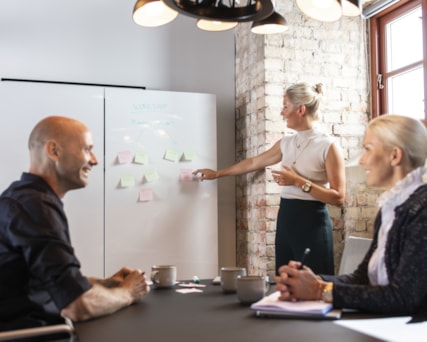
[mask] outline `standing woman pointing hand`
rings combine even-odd
[[[301,258],[306,248],[310,248],[311,252],[306,261],[307,266],[319,273],[334,274],[332,224],[326,204],[339,206],[343,204],[345,191],[345,177],[344,160],[340,149],[330,136],[319,131],[313,126],[318,117],[319,106],[323,92],[322,84],[310,85],[306,83],[297,83],[286,89],[283,99],[283,108],[281,114],[286,121],[287,127],[296,131],[295,135],[286,135],[278,141],[268,150],[256,156],[247,158],[229,167],[216,171],[208,169],[197,169],[193,174],[200,174],[202,180],[210,180],[226,176],[241,175],[279,163],[281,164],[280,170],[272,171],[274,179],[278,184],[282,186],[280,207],[278,215],[275,242],[276,264],[276,273],[281,265],[286,265],[289,261]]]

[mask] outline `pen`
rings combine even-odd
[[[310,252],[311,251],[310,248],[306,248],[303,255],[301,259],[301,264],[299,269],[303,269],[304,267],[304,262],[306,258]]]

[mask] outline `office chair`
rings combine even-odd
[[[0,341],[16,341],[18,342],[22,340],[25,341],[51,341],[72,342],[76,341],[75,331],[72,322],[66,317],[64,323],[37,327],[20,329],[5,331],[0,332]]]
[[[352,273],[357,267],[362,260],[370,246],[373,239],[353,236],[349,236],[346,240],[341,261],[339,270],[339,274],[345,274]]]

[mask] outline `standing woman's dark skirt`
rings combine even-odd
[[[326,204],[318,201],[313,201],[293,199],[285,199],[281,198],[280,208],[278,213],[275,244],[276,266],[276,274],[280,266],[287,264],[291,260],[300,260],[306,248],[310,248],[311,252],[305,260],[304,264],[312,269],[314,273],[323,274],[334,274],[333,240],[332,235],[332,224]]]

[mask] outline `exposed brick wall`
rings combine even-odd
[[[369,116],[368,74],[366,44],[366,25],[361,18],[343,18],[333,23],[323,23],[306,18],[296,7],[293,1],[278,0],[276,9],[288,20],[289,30],[281,34],[263,36],[250,33],[250,23],[240,23],[236,29],[236,161],[261,153],[269,148],[287,132],[281,115],[283,90],[292,83],[303,81],[314,83],[322,82],[325,86],[325,97],[321,110],[320,129],[332,135],[343,149],[345,158],[349,163],[361,153],[361,142]],[[237,236],[237,264],[247,267],[249,274],[274,274],[274,241],[280,189],[272,180],[270,170],[266,169],[236,178]],[[368,192],[364,183],[361,168],[347,168],[347,198],[344,208],[329,207],[334,226],[335,260],[338,267],[342,251],[344,238],[348,235],[370,236],[377,192]]]

